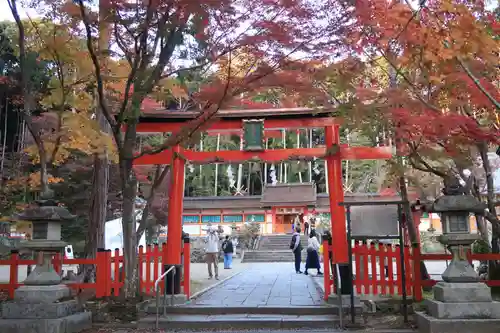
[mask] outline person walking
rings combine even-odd
[[[208,231],[208,234],[205,241],[207,244],[205,257],[208,268],[209,279],[213,279],[212,263],[214,267],[215,279],[218,280],[219,278],[218,271],[219,239],[219,235],[216,229],[211,226]]]
[[[308,221],[305,221],[304,224],[304,235],[307,235],[309,232],[309,225]]]
[[[315,230],[311,230],[308,241],[307,252],[307,256],[305,268],[305,275],[308,275],[308,269],[317,269],[318,275],[324,275],[321,271],[321,267],[319,257],[319,253],[320,245],[318,239],[317,239]]]
[[[300,236],[301,231],[300,227],[296,226],[295,231],[293,234],[292,239],[290,244],[290,248],[294,254],[295,265],[295,269],[297,274],[301,274],[303,272],[300,270],[301,260],[301,254],[302,250],[301,241],[301,234]]]
[[[224,242],[222,244],[222,249],[224,253],[224,269],[231,269],[232,267],[233,248],[233,244],[229,236],[230,235],[226,235]]]

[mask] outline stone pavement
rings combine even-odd
[[[231,276],[237,273],[243,272],[251,268],[255,264],[249,263],[241,263],[241,259],[235,258],[233,261],[232,269],[228,270],[224,269],[223,263],[219,263],[219,280],[212,279],[208,279],[208,273],[207,264],[203,263],[191,263],[190,269],[191,289],[191,293],[192,295],[202,290],[218,283],[222,280]]]
[[[322,295],[311,278],[302,274],[296,274],[293,267],[293,263],[268,263],[264,264],[254,264],[249,267],[242,273],[232,278],[202,295],[192,303],[192,305],[236,307],[247,306],[310,306],[323,304]]]

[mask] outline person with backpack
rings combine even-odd
[[[295,264],[295,269],[297,274],[302,274],[302,271],[300,270],[301,260],[301,254],[302,250],[301,241],[301,230],[299,226],[296,226],[295,231],[293,234],[292,239],[290,244],[290,248],[294,254]]]
[[[224,269],[231,269],[232,267],[232,258],[234,250],[232,241],[231,240],[227,234],[224,241],[222,244],[222,249],[224,253]]]

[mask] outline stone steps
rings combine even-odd
[[[268,315],[294,315],[298,316],[311,315],[327,315],[338,314],[338,307],[333,305],[323,306],[271,306],[267,305],[257,306],[224,306],[206,305],[202,306],[194,305],[184,305],[180,306],[167,306],[167,315],[174,315],[178,314],[187,315],[231,315],[240,314],[255,315],[259,314]],[[156,314],[156,306],[152,304],[145,308],[145,314]],[[159,306],[159,313],[163,315],[163,306]]]
[[[160,317],[158,322],[159,329],[177,330],[182,329],[193,331],[240,329],[256,330],[265,329],[291,329],[306,328],[310,329],[335,328],[339,327],[339,317],[335,315],[294,315],[272,314],[234,314],[212,315],[180,315],[169,315]],[[155,316],[149,316],[138,321],[138,329],[148,329],[155,328],[156,320]]]
[[[292,235],[267,235],[260,238],[258,250],[250,251],[245,252],[245,255],[242,262],[294,262],[294,256],[289,248]],[[301,235],[302,245],[304,248],[307,243],[307,236]],[[302,254],[302,259],[304,262],[306,258],[306,254],[305,250]]]
[[[214,330],[242,329],[246,330],[275,329],[290,329],[307,328],[311,329],[332,328],[338,327],[339,319],[337,315],[339,311],[338,307],[330,305],[316,306],[274,306],[270,305],[254,306],[230,306],[208,305],[188,305],[184,305],[171,307],[167,306],[166,316],[161,315],[159,319],[159,328],[173,330],[189,329],[191,331]],[[144,309],[146,317],[138,321],[138,328],[149,329],[154,328],[156,323],[156,304],[151,304]],[[159,313],[163,314],[164,307],[160,305]]]
[[[256,251],[246,251],[242,260],[243,263],[254,262],[294,262],[294,255],[291,250],[281,251],[265,251],[260,250]],[[302,251],[302,261],[305,261],[307,255],[306,251]]]

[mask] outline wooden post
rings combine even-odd
[[[183,182],[184,175],[185,161],[178,155],[181,151],[180,145],[177,145],[172,148],[173,155],[172,168],[172,180],[169,195],[169,202],[168,211],[169,223],[168,228],[166,262],[163,264],[177,265],[181,264],[182,219],[184,187],[183,189],[184,180]]]
[[[105,284],[106,272],[106,253],[104,249],[100,248],[98,250],[97,248],[96,259],[96,277],[95,286],[96,294],[96,298],[100,298],[105,296],[105,290],[106,282]]]
[[[138,258],[138,265],[139,285],[139,292],[140,294],[144,293],[144,249],[143,245],[140,245],[139,247]]]
[[[190,296],[190,240],[187,236],[185,239],[184,237],[184,254],[183,258],[184,258],[183,266],[184,270],[183,274],[184,282],[184,293],[189,300]]]
[[[108,248],[105,253],[106,259],[106,273],[104,281],[105,281],[105,296],[110,298],[111,294],[111,289],[112,285],[111,280],[111,270],[112,260],[111,255],[112,251]],[[125,271],[123,268],[122,279],[125,280]],[[119,270],[119,267],[114,268]]]
[[[333,240],[333,244],[335,244],[335,251],[332,251],[332,257],[333,263],[348,263],[348,250],[346,225],[345,208],[339,205],[339,203],[344,201],[344,196],[342,178],[342,162],[339,149],[339,153],[334,156],[328,156],[326,159],[327,163],[328,177],[327,181],[329,185],[329,200],[331,216],[331,228]],[[337,125],[325,127],[325,139],[327,150],[337,145],[340,150],[340,143],[339,126]]]
[[[14,294],[16,289],[17,289],[18,283],[18,262],[19,258],[18,251],[16,250],[12,250],[11,253],[10,264],[10,268],[9,289],[9,298],[12,299],[14,298]]]
[[[330,264],[329,249],[328,240],[324,240],[323,243],[323,258],[324,280],[324,300],[327,301],[330,294],[331,289],[330,272]]]
[[[418,302],[422,301],[423,297],[422,292],[421,266],[421,251],[419,246],[417,247],[413,247],[412,252],[413,250],[413,266],[414,270],[413,275],[414,273],[413,284],[413,293],[414,299],[417,303]]]

